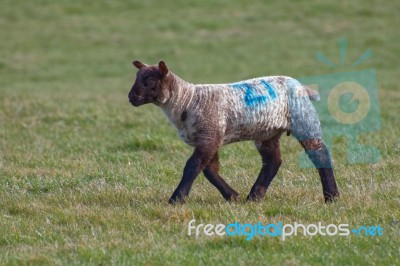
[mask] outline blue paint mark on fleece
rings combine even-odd
[[[264,80],[261,80],[261,84],[265,87],[268,93],[272,100],[275,100],[277,97],[276,93],[274,89],[269,83]]]
[[[275,100],[277,97],[276,93],[273,87],[267,82],[263,80],[260,81],[260,82],[262,86],[266,89],[268,95],[258,94],[257,95],[254,91],[254,85],[249,83],[237,83],[231,84],[231,87],[235,89],[240,89],[244,90],[245,94],[244,95],[244,101],[248,107],[253,107],[257,105],[265,104],[270,100],[268,99]]]

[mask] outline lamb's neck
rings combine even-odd
[[[195,93],[195,85],[185,81],[174,74],[170,72],[171,78],[170,76],[171,81],[170,86],[170,96],[168,100],[164,105],[160,106],[167,115],[172,114],[172,115],[179,114],[187,108],[191,102]]]

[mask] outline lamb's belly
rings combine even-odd
[[[232,143],[233,142],[249,140],[254,140],[261,141],[269,139],[274,136],[277,132],[279,130],[260,125],[253,126],[239,127],[234,130],[229,130],[225,133],[224,140],[224,144]]]
[[[281,115],[275,113],[275,114],[270,113],[270,114],[258,117],[254,117],[254,119],[234,121],[228,124],[225,133],[224,140],[224,144],[245,140],[250,140],[261,141],[269,139],[278,133],[283,131],[289,129],[289,123],[287,119]]]

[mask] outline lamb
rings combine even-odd
[[[284,76],[270,76],[253,79],[230,84],[215,84],[197,85],[186,82],[170,71],[164,61],[160,61],[158,65],[149,66],[139,61],[134,61],[133,65],[139,69],[134,83],[129,93],[129,101],[135,107],[150,103],[158,105],[178,131],[181,139],[189,145],[194,147],[194,152],[186,163],[181,181],[169,200],[170,205],[179,202],[183,203],[189,192],[196,177],[202,172],[205,176],[220,192],[227,201],[236,201],[239,194],[225,182],[219,174],[219,164],[218,149],[223,145],[238,141],[253,140],[262,160],[262,168],[247,197],[247,201],[255,201],[263,198],[269,185],[275,176],[282,162],[280,150],[280,137],[285,132],[294,136],[300,143],[318,171],[322,184],[325,202],[331,202],[340,195],[335,180],[330,155],[322,139],[320,124],[317,114],[310,100],[317,100],[318,95],[305,88],[295,79]]]

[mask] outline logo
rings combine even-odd
[[[350,65],[346,64],[347,56],[347,40],[341,39],[339,42],[340,60],[341,64],[336,64],[328,58],[321,52],[316,52],[316,59],[326,65],[336,70],[343,69],[350,69],[350,70],[310,77],[306,77],[298,79],[303,85],[319,92],[320,102],[313,102],[321,123],[324,141],[332,155],[333,142],[334,138],[343,137],[346,139],[346,159],[349,164],[376,163],[381,160],[380,152],[376,147],[364,143],[360,143],[359,138],[364,135],[381,130],[380,112],[377,85],[376,71],[374,69],[352,70],[351,69],[358,66],[373,55],[372,51],[369,49],[363,53]],[[307,156],[303,153],[300,157],[300,165],[303,167],[313,167]]]
[[[225,236],[234,237],[234,236],[243,237],[248,241],[252,240],[255,237],[279,237],[283,241],[289,237],[304,235],[312,237],[317,236],[328,237],[339,236],[343,237],[352,235],[361,236],[383,236],[383,228],[378,225],[374,226],[364,226],[352,227],[348,224],[331,224],[325,225],[321,222],[306,225],[301,223],[287,224],[281,222],[265,224],[261,222],[254,224],[234,222],[226,225],[222,224],[212,225],[214,224],[195,224],[197,220],[193,219],[188,223],[188,236],[192,236],[199,237],[203,235],[208,236],[217,236],[221,237]]]

